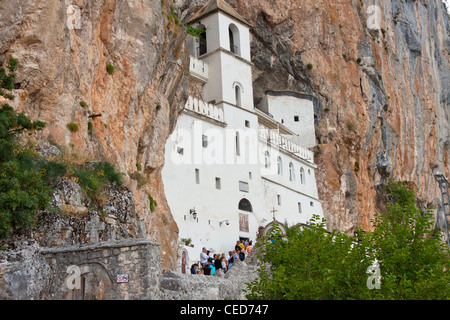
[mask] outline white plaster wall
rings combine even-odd
[[[294,132],[298,134],[298,138],[292,139],[299,145],[306,148],[311,148],[316,146],[316,142],[314,120],[314,107],[313,102],[307,99],[303,99],[286,95],[287,96],[278,96],[266,95],[268,111],[277,122],[284,123],[284,125]],[[294,121],[294,116],[299,116],[299,122]]]
[[[255,213],[260,214],[263,210],[256,191],[259,183],[258,174],[258,164],[241,163],[237,165],[226,164],[227,160],[224,160],[225,164],[210,164],[199,161],[198,155],[212,155],[213,143],[206,149],[201,147],[201,135],[205,134],[211,137],[212,129],[216,130],[226,137],[226,132],[229,127],[223,128],[206,121],[201,121],[201,130],[196,118],[184,114],[179,117],[177,128],[184,128],[192,131],[192,137],[198,132],[195,137],[196,149],[191,155],[193,164],[178,164],[173,162],[171,157],[176,145],[177,130],[173,133],[166,146],[166,162],[163,172],[163,179],[165,190],[170,209],[180,229],[179,238],[191,238],[196,248],[200,250],[204,246],[211,248],[221,253],[226,251],[233,250],[235,243],[239,238],[239,218],[238,203],[243,198],[247,198],[251,201]],[[257,220],[261,218],[255,215],[251,232],[244,234],[254,240],[257,228]],[[249,193],[239,191],[239,181],[249,182]],[[189,210],[195,207],[199,220],[195,222],[189,214]],[[195,182],[195,168],[200,169],[200,185]],[[221,178],[221,190],[216,190],[215,177]],[[233,117],[228,114],[228,118],[237,122],[243,115]],[[234,135],[230,135],[231,147],[234,151]],[[229,225],[224,224],[220,227],[220,222],[228,219]],[[185,156],[189,159],[189,154],[185,145]],[[233,162],[238,160],[233,151]],[[249,172],[252,172],[253,179],[249,180]],[[256,116],[251,120],[256,123]]]
[[[163,180],[168,203],[180,231],[179,238],[191,238],[196,248],[200,251],[203,246],[221,253],[231,251],[239,237],[248,237],[254,241],[258,227],[272,221],[272,209],[277,210],[276,219],[282,222],[287,221],[291,224],[308,221],[315,214],[322,215],[322,209],[317,197],[313,165],[307,165],[286,154],[280,152],[283,162],[283,175],[278,176],[276,158],[271,160],[273,172],[268,173],[261,169],[264,157],[249,157],[249,155],[263,150],[261,142],[250,134],[245,142],[246,133],[258,130],[257,115],[225,104],[224,108],[227,127],[222,127],[183,113],[179,118],[177,128],[168,141],[166,148],[166,162],[163,172]],[[253,213],[243,212],[249,216],[249,233],[239,232],[239,215],[238,204],[242,198],[249,199],[253,208]],[[185,164],[172,160],[172,153],[176,153],[177,145],[185,148]],[[241,157],[235,154],[235,129],[240,129],[241,144]],[[296,178],[294,182],[289,181],[288,165],[291,160],[295,164]],[[301,164],[305,169],[307,185],[300,185],[299,172]],[[208,148],[202,148],[201,143],[203,133],[211,139]],[[238,190],[240,181],[249,183],[249,193]],[[193,219],[188,212],[194,207],[198,215],[198,221]],[[200,169],[200,185],[195,182],[195,168]],[[192,138],[182,140],[180,134],[183,128]],[[221,190],[216,190],[215,177],[221,178]],[[214,143],[222,137],[226,140],[226,144]],[[277,202],[277,194],[281,195],[282,203],[280,207]],[[302,202],[302,213],[298,213],[298,202]],[[194,141],[192,153],[188,152],[188,146]],[[245,120],[250,121],[250,128],[245,128]],[[229,225],[219,223],[228,219]],[[314,201],[314,207],[310,207],[310,201]],[[248,177],[251,171],[252,178]],[[219,149],[225,150],[219,153]]]
[[[221,26],[219,40],[220,38],[220,46],[226,50],[230,50],[229,32],[229,28],[230,24],[234,24],[239,31],[239,40],[240,38],[239,44],[235,44],[239,47],[240,55],[241,57],[251,62],[250,39],[250,35],[249,28],[243,24],[239,22],[220,12],[219,11],[218,18],[218,22]]]
[[[209,78],[207,82],[204,86],[203,95],[204,100],[207,102],[214,100],[218,103],[224,101],[223,90],[223,77],[221,57],[220,53],[216,53],[200,59],[208,63],[209,69]]]
[[[253,100],[252,70],[250,65],[237,59],[231,54],[221,52],[222,85],[223,101],[228,102],[234,105],[236,104],[235,91],[235,85],[238,84],[241,88],[241,107],[253,112],[254,107]]]

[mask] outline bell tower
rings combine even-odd
[[[253,112],[254,108],[253,101],[252,72],[252,66],[250,50],[250,31],[251,25],[223,0],[210,0],[201,10],[187,22],[196,29],[207,29],[202,37],[194,39],[188,45],[193,56],[209,64],[209,78],[204,87],[204,100],[211,103],[237,107]]]

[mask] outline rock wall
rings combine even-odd
[[[414,184],[419,198],[425,206],[439,205],[440,192],[431,170],[440,170],[450,177],[450,117],[449,94],[450,25],[446,9],[441,0],[345,1],[227,0],[254,26],[252,32],[252,51],[255,99],[255,105],[259,104],[266,90],[291,90],[314,95],[319,99],[315,107],[316,135],[319,146],[315,149],[319,190],[329,228],[351,231],[360,226],[370,229],[370,220],[378,209],[376,205],[376,186],[384,179],[407,180]]]
[[[115,163],[121,172],[125,173],[124,181],[132,191],[136,212],[145,223],[148,239],[157,241],[162,244],[163,268],[168,269],[174,267],[178,248],[178,228],[171,215],[165,197],[161,177],[165,142],[176,122],[178,112],[183,108],[187,93],[188,55],[184,48],[185,33],[183,27],[168,19],[169,1],[140,0],[136,1],[96,0],[22,0],[16,1],[0,0],[0,66],[11,55],[19,60],[18,76],[13,106],[34,120],[38,119],[48,124],[35,142],[38,146],[49,142],[64,147],[78,160],[86,159],[105,160]],[[158,204],[157,210],[152,213],[149,208],[149,193]],[[72,122],[80,125],[77,132],[68,131],[67,125]],[[114,72],[109,74],[106,67],[110,64],[114,67]],[[92,132],[87,128],[92,123]],[[85,108],[79,102],[85,102]]]
[[[227,273],[219,272],[212,276],[182,274],[171,271],[161,274],[160,244],[142,239],[129,239],[91,244],[64,246],[40,247],[34,239],[11,242],[9,246],[0,250],[0,300],[35,300],[39,299],[52,300],[245,300],[245,284],[255,280],[257,267],[253,260],[249,258],[249,263],[237,261]],[[118,281],[118,276],[128,276],[126,281]]]
[[[83,246],[43,248],[41,251],[52,271],[51,284],[43,291],[42,298],[48,300],[133,300],[154,299],[159,296],[158,283],[160,275],[160,246],[149,241],[132,239]],[[118,282],[117,276],[128,275],[127,282]],[[73,269],[68,269],[72,266],[79,268],[79,273]],[[80,282],[76,284],[75,279],[79,274]],[[67,282],[72,284],[75,288],[69,288]]]

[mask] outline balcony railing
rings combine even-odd
[[[189,96],[187,103],[186,101],[185,109],[207,117],[220,122],[224,122],[224,113],[223,109],[215,105],[208,103],[207,103],[200,99],[195,98],[191,96]]]
[[[235,45],[231,44],[230,45],[230,51],[235,54],[238,55],[240,55],[239,47]]]
[[[207,53],[207,46],[205,45],[201,45],[197,47],[196,50],[197,57],[201,57],[199,56],[203,55]]]
[[[284,136],[280,134],[275,130],[271,130],[265,127],[260,125],[259,130],[259,137],[264,140],[270,142],[271,144],[287,151],[294,154],[302,159],[307,161],[314,164],[314,153],[308,149],[302,147],[293,142]]]
[[[190,59],[190,72],[192,76],[201,81],[206,82],[208,81],[209,73],[209,68],[208,64],[203,61],[191,56]]]

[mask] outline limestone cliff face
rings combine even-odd
[[[255,104],[258,104],[265,90],[292,90],[315,95],[319,101],[315,108],[317,140],[316,157],[319,191],[329,228],[351,231],[360,226],[370,229],[370,220],[376,211],[376,187],[382,179],[390,178],[410,181],[415,184],[418,196],[425,205],[438,204],[440,194],[432,173],[433,168],[450,174],[449,44],[449,22],[445,7],[440,0],[346,1],[228,0],[253,26],[252,54],[254,78]]]
[[[176,262],[178,243],[177,227],[172,217],[165,198],[161,177],[165,142],[176,122],[177,114],[184,105],[187,93],[188,56],[184,48],[185,33],[180,26],[166,17],[170,6],[164,1],[145,0],[135,1],[97,0],[24,0],[16,1],[0,0],[0,65],[10,56],[17,58],[19,62],[15,107],[26,112],[32,118],[48,123],[37,144],[48,141],[71,150],[77,158],[104,159],[114,163],[124,175],[125,184],[132,190],[137,213],[145,223],[147,237],[162,244],[163,268],[172,268]],[[152,213],[149,208],[149,194],[158,202],[157,210]],[[79,130],[73,133],[68,130],[67,124],[72,122],[79,124]],[[106,68],[109,63],[114,67],[114,73],[109,74]],[[93,130],[89,133],[88,122],[92,122]],[[82,101],[86,103],[85,108],[80,105]]]

